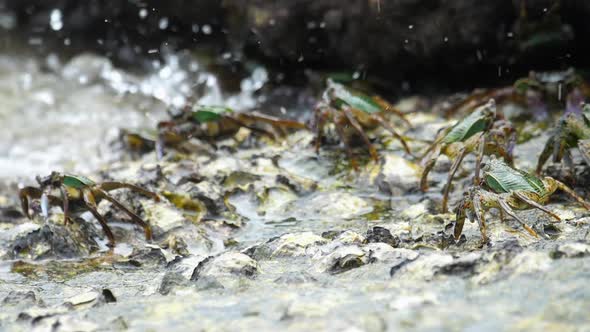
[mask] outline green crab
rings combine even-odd
[[[19,196],[24,214],[30,219],[29,206],[29,199],[40,199],[42,213],[46,218],[48,215],[49,206],[59,206],[63,208],[65,225],[71,220],[70,212],[77,212],[90,211],[100,224],[108,239],[108,245],[113,248],[115,244],[115,239],[113,234],[105,219],[97,210],[98,203],[103,199],[108,201],[128,215],[132,221],[140,226],[144,229],[146,240],[151,240],[152,236],[152,231],[150,225],[126,207],[111,196],[108,192],[112,190],[123,188],[130,189],[159,202],[159,196],[154,193],[137,186],[128,183],[120,182],[105,182],[98,184],[84,176],[52,172],[48,177],[36,177],[39,187],[32,187],[30,186],[20,189]],[[59,191],[59,196],[52,195],[53,191]]]
[[[402,112],[398,110],[379,96],[370,96],[362,92],[338,83],[331,79],[327,79],[327,86],[315,108],[315,114],[313,127],[315,128],[315,150],[319,152],[325,124],[328,119],[334,123],[338,136],[344,144],[350,160],[354,168],[358,168],[352,152],[351,136],[355,134],[359,136],[367,147],[373,160],[378,160],[378,154],[365,131],[380,126],[387,130],[399,141],[407,154],[412,155],[406,140],[402,137],[384,117],[387,114],[395,114],[410,127],[411,125]],[[350,127],[353,133],[346,132]]]
[[[155,146],[159,157],[163,157],[163,152],[164,146],[176,146],[181,143],[186,141],[192,137],[209,139],[226,136],[230,136],[236,133],[241,128],[247,128],[258,134],[265,135],[274,139],[285,135],[291,129],[298,130],[307,128],[304,124],[297,121],[277,118],[257,112],[241,113],[224,106],[218,106],[188,105],[178,113],[172,113],[170,121],[163,121],[158,124],[158,137]]]
[[[547,117],[549,105],[561,108],[567,96],[575,90],[577,90],[584,96],[590,97],[590,86],[581,75],[572,69],[563,71],[551,72],[535,72],[531,71],[528,76],[518,79],[510,86],[493,89],[482,90],[474,92],[458,103],[452,106],[444,112],[448,116],[459,113],[463,110],[470,109],[481,105],[485,103],[490,99],[495,99],[499,105],[509,102],[523,106],[532,112],[535,117],[542,118]]]
[[[540,174],[549,157],[552,156],[553,162],[561,162],[562,158],[573,170],[573,164],[570,149],[578,148],[583,159],[590,167],[590,105],[586,104],[583,105],[579,103],[580,99],[573,95],[572,98],[568,98],[568,103],[566,111],[557,124],[539,157],[536,170],[537,174]]]
[[[539,178],[523,171],[516,169],[493,157],[482,169],[482,178],[480,183],[467,190],[456,209],[456,221],[454,229],[454,236],[457,241],[461,235],[466,217],[473,222],[473,218],[478,222],[483,243],[487,243],[488,239],[486,233],[485,212],[493,207],[500,210],[502,220],[504,212],[520,223],[531,235],[538,237],[537,233],[520,218],[514,211],[532,208],[539,209],[560,222],[560,217],[544,206],[549,200],[552,194],[559,189],[573,198],[585,208],[590,210],[590,203],[586,201],[565,184],[550,177]]]
[[[512,151],[516,141],[516,132],[509,122],[505,121],[496,111],[495,101],[491,99],[484,105],[479,107],[468,116],[455,124],[440,131],[434,142],[425,152],[422,157],[423,170],[420,185],[422,192],[428,191],[428,175],[442,153],[452,159],[452,163],[444,189],[442,208],[443,213],[448,212],[448,197],[454,176],[466,155],[472,153],[476,154],[475,177],[475,183],[479,178],[480,165],[484,155],[499,155],[508,162],[512,163]]]

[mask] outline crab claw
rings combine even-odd
[[[47,219],[49,215],[49,200],[48,195],[46,191],[44,191],[41,197],[41,206],[42,216],[45,218],[43,219]]]

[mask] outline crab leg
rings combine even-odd
[[[62,197],[63,203],[64,223],[66,225],[68,224],[69,216],[69,201],[67,189],[63,183],[60,187],[61,199]]]
[[[447,127],[439,130],[435,139],[432,143],[424,152],[419,158],[424,159],[427,155],[441,144],[444,138],[452,128],[453,127]]]
[[[513,218],[521,224],[525,230],[535,237],[538,238],[538,234],[519,217],[516,214],[512,209],[501,197],[496,197],[498,198],[495,198],[500,207],[505,213]]]
[[[452,181],[454,177],[456,172],[467,153],[467,150],[464,146],[459,152],[458,156],[454,161],[448,175],[447,181],[444,189],[442,205],[442,212],[444,213],[448,212],[448,198]]]
[[[481,135],[479,139],[479,144],[478,151],[476,159],[475,167],[474,182],[475,185],[478,185],[480,180],[480,176],[481,164],[484,154],[485,150],[486,140],[485,135]]]
[[[556,219],[557,221],[561,221],[561,218],[553,212],[542,205],[529,198],[520,192],[514,192],[514,193],[517,198],[526,203],[542,211]]]
[[[113,181],[109,182],[104,182],[97,186],[104,191],[110,191],[122,188],[126,188],[139,193],[143,195],[151,198],[157,202],[160,200],[159,196],[155,193],[144,189],[138,186],[131,184],[122,182]]]
[[[355,118],[353,114],[349,108],[343,106],[342,111],[352,126],[357,132],[361,137],[368,148],[371,156],[373,160],[377,161],[379,159],[378,156],[377,152],[375,148],[363,130],[361,126]]]
[[[108,239],[108,243],[107,245],[111,248],[115,246],[115,239],[113,234],[111,230],[103,216],[97,211],[97,207],[96,200],[90,189],[86,188],[82,190],[82,194],[86,207],[93,215],[97,219],[101,226]]]
[[[427,182],[429,172],[430,172],[435,165],[437,160],[440,155],[441,151],[441,148],[439,144],[437,144],[434,149],[430,155],[431,157],[427,162],[424,167],[422,174],[420,183],[420,187],[423,192],[426,192],[428,189],[428,180]]]
[[[463,229],[466,218],[466,214],[463,208],[459,208],[456,213],[456,219],[454,229],[454,236],[455,240],[459,240],[460,237],[462,233],[462,229]]]
[[[537,175],[541,174],[543,168],[552,153],[552,149],[554,145],[555,137],[551,136],[548,140],[538,159],[537,163],[536,172]]]
[[[351,146],[350,146],[348,138],[345,134],[343,128],[341,124],[342,123],[342,119],[340,115],[338,115],[334,122],[337,133],[340,139],[343,143],[345,146],[345,148],[352,166],[356,172],[357,170],[358,172],[358,165],[354,157]]]
[[[486,233],[485,212],[482,205],[482,198],[478,195],[474,199],[473,203],[473,207],[475,214],[475,216],[477,220],[479,225],[480,231],[482,237],[482,241],[485,245],[489,240]]]
[[[590,210],[590,203],[585,201],[584,199],[566,185],[563,183],[557,180],[554,179],[552,180],[556,182],[557,188],[563,191],[573,198],[585,208],[585,209]]]
[[[283,133],[286,133],[285,129],[306,129],[305,124],[297,121],[277,118],[264,114],[257,112],[252,112],[248,114],[241,113],[240,116],[243,118],[263,122],[268,124],[274,127],[280,128]]]
[[[328,116],[329,109],[322,107],[318,107],[315,111],[315,132],[316,130],[315,137],[315,146],[316,154],[319,154],[320,144],[321,146],[321,140],[323,133],[324,124],[327,116]]]
[[[100,193],[103,197],[114,205],[118,208],[123,211],[129,216],[130,216],[133,221],[139,225],[144,229],[145,233],[146,240],[152,240],[152,233],[151,226],[146,222],[111,196],[105,191],[101,189],[98,189]]]
[[[259,128],[254,125],[251,125],[247,123],[241,119],[235,118],[229,116],[225,116],[227,117],[223,117],[228,121],[230,121],[235,123],[239,126],[250,129],[254,132],[257,132],[263,135],[266,135],[272,139],[275,140],[281,136],[276,133],[276,131],[270,131],[265,129]]]
[[[404,123],[410,127],[412,127],[412,125],[409,120],[407,120],[405,113],[402,112],[380,97],[378,96],[372,96],[373,100],[385,111],[383,112],[389,112],[394,114],[398,116]]]
[[[413,156],[411,152],[407,143],[403,137],[397,133],[390,123],[386,121],[383,117],[377,114],[372,114],[371,117],[372,118],[380,124],[387,130],[397,139],[399,140],[403,147],[406,153],[410,155],[411,156]]]

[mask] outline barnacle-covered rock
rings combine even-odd
[[[327,255],[320,258],[318,263],[316,264],[315,269],[320,272],[326,272],[332,274],[339,274],[364,265],[368,263],[369,259],[368,255],[359,246],[353,245],[339,247]]]
[[[204,279],[219,282],[225,287],[231,287],[237,285],[242,278],[253,279],[259,274],[259,265],[255,260],[244,254],[236,252],[226,252],[214,257],[209,257],[199,263],[192,273],[190,281],[198,281]]]
[[[326,244],[328,240],[311,232],[301,232],[299,233],[289,233],[270,240],[264,244],[258,245],[251,249],[252,255],[255,259],[268,259],[276,257],[288,257],[311,256],[318,250],[318,246]]]

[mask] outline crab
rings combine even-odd
[[[570,150],[577,147],[582,157],[589,166],[590,164],[590,105],[577,103],[581,98],[568,98],[568,104],[565,113],[558,122],[539,157],[536,170],[539,175],[551,155],[553,162],[561,162],[563,159],[572,170],[574,167]]]
[[[159,195],[132,184],[121,182],[104,182],[99,184],[84,176],[52,172],[48,177],[36,177],[39,187],[26,186],[18,191],[22,209],[27,218],[32,219],[29,210],[29,199],[40,199],[42,214],[47,218],[49,206],[61,206],[64,214],[64,225],[71,221],[70,212],[79,212],[90,211],[100,224],[108,240],[108,246],[115,247],[115,238],[105,219],[97,210],[98,203],[103,199],[108,201],[128,215],[132,221],[144,229],[146,241],[152,239],[152,230],[150,225],[110,195],[108,192],[117,189],[126,188],[158,201]],[[59,191],[59,197],[51,194],[55,191]]]
[[[548,105],[562,105],[567,96],[575,90],[577,90],[584,96],[590,96],[590,86],[581,76],[571,68],[565,71],[551,72],[535,72],[531,71],[528,76],[516,80],[512,85],[499,88],[476,91],[471,94],[461,101],[455,104],[445,111],[446,115],[450,116],[463,110],[477,107],[485,103],[490,99],[495,99],[499,105],[508,101],[522,106],[532,111],[534,115],[540,118],[545,118],[548,114]]]
[[[443,213],[448,212],[448,198],[453,179],[465,156],[471,153],[476,154],[475,175],[475,183],[479,178],[480,166],[484,155],[499,155],[508,162],[512,163],[512,151],[516,141],[516,133],[514,129],[496,110],[495,102],[492,98],[486,104],[475,109],[471,114],[454,125],[441,130],[433,143],[425,152],[422,157],[423,172],[421,178],[420,187],[423,192],[428,191],[428,174],[435,165],[437,160],[442,153],[453,160],[445,185],[442,204]]]
[[[552,217],[557,221],[561,220],[559,216],[544,206],[558,189],[564,192],[574,199],[585,208],[590,210],[590,204],[565,184],[551,177],[540,178],[512,167],[502,161],[492,157],[488,163],[482,168],[482,178],[480,183],[473,186],[465,192],[463,197],[456,209],[456,220],[454,230],[454,236],[456,240],[460,238],[466,217],[473,222],[474,217],[478,223],[483,243],[488,243],[488,238],[486,234],[485,212],[490,209],[495,208],[500,210],[500,214],[502,221],[504,212],[522,225],[525,230],[534,237],[538,237],[537,233],[520,218],[514,211],[535,208],[540,210]]]
[[[230,136],[236,133],[241,128],[247,128],[256,133],[270,137],[275,139],[286,134],[290,130],[307,129],[303,123],[293,120],[281,119],[257,112],[247,112],[249,113],[236,112],[230,108],[223,106],[219,106],[187,105],[181,112],[172,114],[170,121],[163,121],[158,124],[158,136],[155,146],[159,157],[163,157],[163,152],[164,146],[177,146],[182,143],[193,137],[209,139],[225,136]]]
[[[367,147],[371,158],[375,161],[379,160],[377,151],[364,131],[380,126],[390,132],[401,144],[407,154],[412,155],[406,140],[401,136],[385,118],[385,114],[396,114],[406,125],[412,126],[402,113],[382,98],[377,96],[370,96],[362,92],[338,83],[331,79],[327,79],[327,86],[323,93],[321,100],[316,104],[314,121],[315,131],[315,145],[316,153],[319,153],[324,127],[327,120],[333,122],[340,140],[344,143],[349,159],[354,168],[358,168],[352,152],[351,136],[345,130],[350,127],[362,140]]]

